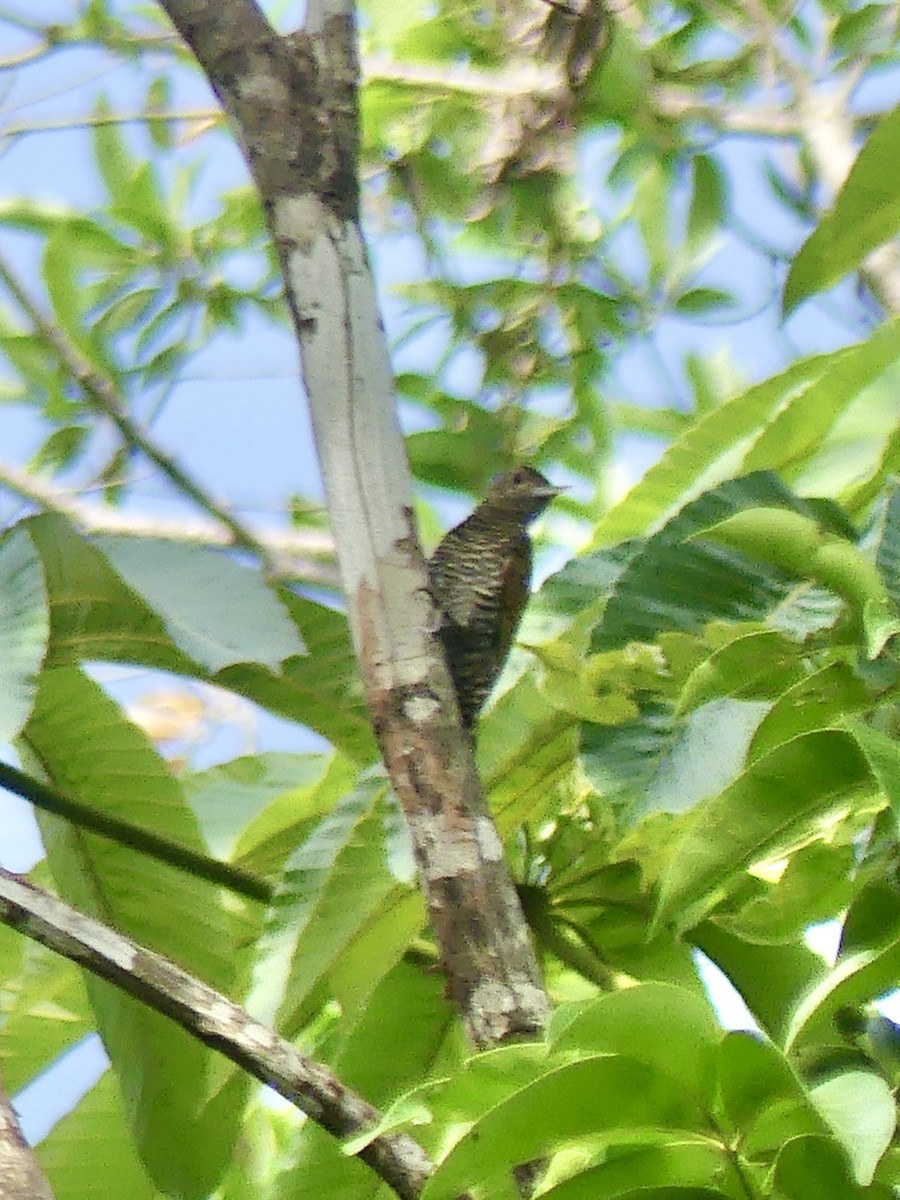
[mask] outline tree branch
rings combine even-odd
[[[158,954],[122,936],[24,880],[0,868],[0,920],[79,965],[171,1019],[204,1044],[223,1053],[231,1061],[280,1094],[336,1138],[345,1139],[362,1133],[380,1121],[379,1111],[349,1089],[324,1066],[299,1053],[294,1046],[252,1018],[244,1009]],[[373,1138],[358,1154],[403,1200],[414,1200],[434,1168],[420,1146],[406,1134],[387,1134]]]
[[[393,378],[358,218],[356,98],[358,74],[350,6],[343,0],[322,0],[310,9],[310,31],[279,38],[252,0],[162,0],[165,8],[202,66],[234,124],[260,193],[285,276],[286,294],[298,338],[350,621],[370,709],[385,762],[409,825],[432,924],[443,955],[449,990],[476,1045],[483,1046],[541,1029],[549,1009],[528,930],[476,772],[471,741],[462,728],[442,648],[435,635],[437,621],[411,511],[409,470],[395,412]]]
[[[46,811],[60,816],[84,829],[195,876],[262,903],[268,903],[272,894],[272,887],[264,878],[174,841],[143,827],[138,826],[107,813],[102,813],[49,787],[9,764],[0,763],[0,787],[21,797]]]

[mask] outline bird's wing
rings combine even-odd
[[[510,550],[509,554],[504,557],[500,588],[499,618],[496,622],[496,648],[501,664],[505,660],[514,639],[530,590],[532,558],[531,545],[527,536],[523,536]]]
[[[512,540],[503,555],[488,545],[480,558],[475,550],[475,563],[470,565],[474,578],[466,579],[458,563],[474,553],[464,537],[454,537],[458,530],[452,530],[441,543],[429,561],[433,597],[445,623],[452,623],[464,628],[477,624],[491,624],[496,630],[495,643],[498,647],[509,648],[529,593],[532,559],[531,544],[526,534]],[[475,580],[478,569],[482,565],[486,568],[482,579]]]
[[[458,536],[458,530],[454,529],[447,534],[428,561],[428,566],[432,596],[444,624],[451,623],[464,626],[470,622],[477,607],[477,598],[473,589],[464,585],[458,560],[465,555],[465,540]]]

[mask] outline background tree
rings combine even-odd
[[[555,1196],[890,1196],[896,1184],[894,1027],[868,1005],[895,986],[898,954],[895,706],[898,579],[897,258],[896,10],[889,6],[560,7],[369,5],[360,12],[362,131],[358,163],[376,264],[403,297],[384,295],[410,465],[420,484],[480,495],[494,472],[527,459],[571,490],[544,522],[544,545],[579,549],[536,596],[496,702],[478,725],[478,773],[507,856],[500,858],[436,644],[391,402],[393,387],[356,220],[354,74],[348,11],[312,5],[303,32],[280,37],[253,6],[168,3],[164,14],[93,5],[56,22],[4,14],[17,43],[4,67],[25,97],[67,63],[103,65],[87,111],[64,119],[6,111],[7,170],[19,170],[62,122],[90,153],[99,196],[50,202],[26,186],[0,209],[9,439],[34,445],[0,466],[17,518],[0,545],[2,732],[22,764],[5,777],[36,801],[46,855],[28,883],[3,879],[4,932],[0,940],[3,1076],[12,1095],[97,1027],[113,1066],[37,1152],[55,1196],[366,1196],[390,1185],[401,1194],[515,1196],[514,1167],[540,1161],[543,1193]],[[240,460],[229,503],[209,466],[223,416],[179,418],[193,376],[206,376],[218,401],[229,366],[288,352],[278,266],[301,352],[337,550],[342,599],[312,489],[298,486],[304,455],[295,412],[262,423],[270,387],[240,381]],[[209,767],[187,735],[223,711],[222,692],[254,705],[257,744]],[[700,951],[732,980],[761,1032],[725,1033],[705,994]],[[55,797],[151,835],[137,848],[42,810]],[[127,715],[136,690],[96,663],[145,666],[170,707],[137,710],[158,744]],[[189,44],[239,133],[258,191],[236,172],[230,132],[200,86]],[[618,501],[614,467],[622,453],[660,460]],[[830,965],[806,944],[808,927],[840,921],[838,961]],[[274,1084],[313,1119],[272,1107],[235,1064]],[[435,541],[446,507],[426,488],[417,511],[428,542]],[[275,754],[272,714],[291,721],[300,749]],[[94,918],[183,967],[182,973],[105,934]],[[548,994],[555,1010],[541,1039],[471,1051],[542,1031]],[[159,861],[172,844],[188,851],[178,867]],[[45,947],[88,961],[98,981]]]

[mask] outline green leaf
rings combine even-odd
[[[184,233],[177,225],[174,214],[169,212],[153,162],[141,161],[122,191],[115,199],[110,208],[111,216],[128,224],[164,252],[165,259],[174,259],[183,245]]]
[[[822,536],[817,521],[810,516],[773,506],[745,508],[731,516],[697,532],[691,537],[701,540],[710,540],[773,564],[795,575],[813,574],[816,557],[822,545]]]
[[[789,1200],[808,1200],[813,1196],[826,1196],[831,1200],[862,1200],[863,1195],[851,1181],[846,1160],[833,1141],[822,1136],[803,1136],[793,1138],[784,1144],[775,1163],[774,1181],[779,1193]]]
[[[11,531],[0,540],[0,743],[11,742],[25,724],[34,703],[38,674],[48,645],[50,628],[48,598],[46,593],[42,565],[31,540],[22,528]]]
[[[648,88],[652,87],[653,71],[649,56],[640,41],[637,33],[621,22],[612,22],[610,42],[599,71],[596,76],[596,87],[602,99],[602,119],[609,121],[623,120],[629,124],[645,105]]]
[[[760,1116],[775,1103],[786,1101],[806,1103],[806,1095],[802,1085],[788,1061],[772,1043],[755,1034],[739,1031],[729,1033],[720,1044],[718,1058],[718,1080],[720,1100],[724,1113],[736,1133],[745,1136]]]
[[[856,863],[852,846],[814,842],[792,854],[778,881],[769,885],[759,884],[763,891],[751,899],[734,914],[721,914],[716,918],[719,923],[752,940],[765,943],[786,942],[800,939],[808,926],[833,919],[845,908],[851,893],[851,877]]]
[[[841,731],[825,731],[801,736],[754,761],[733,784],[693,810],[683,832],[672,843],[670,859],[661,876],[656,926],[674,920],[679,929],[686,929],[725,895],[743,871],[764,857],[788,848],[816,826],[817,822],[840,802],[847,803],[853,792],[870,785],[869,767],[854,740]]]
[[[806,577],[834,591],[853,607],[864,634],[867,657],[875,658],[893,634],[900,632],[900,617],[890,599],[883,579],[877,567],[862,550],[847,539],[821,530],[818,524],[810,518],[771,507],[746,509],[700,532],[697,537],[719,542],[776,565],[789,574]]]
[[[308,652],[305,656],[292,658],[283,663],[281,674],[275,675],[254,664],[242,664],[226,668],[216,676],[215,682],[248,697],[262,706],[319,731],[357,763],[367,765],[377,757],[378,752],[361,683],[346,617],[340,612],[285,590],[280,593],[281,600],[298,629],[302,629]]]
[[[95,224],[74,208],[57,201],[42,201],[16,196],[8,196],[0,199],[0,225],[40,234],[47,234],[61,223],[74,222],[77,228],[82,224]]]
[[[631,491],[602,518],[596,529],[592,545],[596,549],[658,530],[701,491],[745,471],[782,468],[799,469],[813,455],[849,403],[882,374],[889,375],[897,360],[897,320],[880,327],[869,339],[849,348],[797,362],[782,374],[757,385],[706,414],[672,446]]]
[[[172,101],[173,82],[171,76],[159,75],[151,80],[147,90],[146,109],[148,117],[154,117],[166,112],[170,108]],[[171,149],[173,145],[172,123],[159,119],[149,119],[147,123],[148,132],[156,149]]]
[[[79,285],[78,258],[76,247],[68,230],[62,226],[51,233],[47,240],[43,260],[43,275],[52,307],[54,319],[71,342],[83,351],[86,341],[86,332],[84,308],[84,289]]]
[[[878,1163],[891,1142],[897,1119],[894,1097],[887,1081],[871,1072],[849,1070],[812,1088],[812,1101],[842,1146],[850,1161],[855,1181],[863,1187],[871,1183]]]
[[[115,573],[101,553],[62,517],[46,515],[23,522],[43,559],[51,610],[51,638],[48,660],[52,665],[85,661],[140,663],[192,677],[207,678],[256,702],[267,709],[316,729],[360,763],[370,763],[377,753],[345,615],[284,590],[279,600],[297,629],[303,628],[310,654],[286,660],[279,675],[253,663],[237,663],[210,677],[176,645],[160,617]]]
[[[159,1194],[137,1156],[124,1113],[124,1106],[115,1075],[108,1071],[77,1105],[55,1127],[37,1149],[38,1161],[47,1175],[56,1196],[63,1200],[96,1200],[100,1197],[119,1195],[135,1200],[158,1200]]]
[[[253,870],[274,875],[281,870],[285,858],[301,839],[300,832],[330,809],[335,799],[353,789],[358,771],[352,764],[334,754],[296,754],[270,752],[265,754],[243,756],[206,770],[184,775],[181,781],[185,795],[198,817],[208,845],[218,858],[240,859]]]
[[[309,1016],[304,1007],[316,987],[365,928],[369,920],[398,886],[388,867],[385,824],[386,784],[376,776],[362,782],[357,790],[339,802],[330,815],[320,821],[288,860],[269,912],[264,933],[257,946],[254,982],[247,1006],[261,1019],[271,1022],[277,1013],[279,1028],[291,1034]],[[352,892],[353,904],[347,904],[347,895]]]
[[[760,472],[726,482],[688,503],[676,516],[631,554],[626,565],[617,578],[591,643],[592,652],[621,647],[632,641],[653,642],[662,631],[676,630],[702,635],[710,621],[764,620],[782,607],[794,588],[790,577],[776,567],[764,566],[740,551],[694,539],[694,535],[746,510],[769,504],[771,512],[795,518],[794,510],[807,508],[770,472]]]
[[[832,1023],[835,1016],[841,1009],[850,1008],[875,1000],[894,989],[900,970],[900,925],[895,922],[893,927],[884,929],[883,934],[874,947],[857,952],[845,958],[803,997],[792,1016],[786,1035],[785,1045],[788,1051],[798,1046],[837,1040]]]
[[[114,299],[105,305],[102,313],[95,323],[106,336],[134,328],[147,318],[157,308],[160,298],[159,289],[155,287],[131,287],[116,295]]]
[[[674,754],[679,742],[680,729],[673,724],[671,706],[665,703],[642,698],[639,720],[611,727],[587,723],[583,725],[579,750],[583,766],[594,788],[609,802],[626,802],[643,806],[648,789],[660,776],[660,766],[668,752]],[[688,807],[698,798],[694,791],[675,798],[679,808]]]
[[[890,433],[893,409],[890,402],[895,394],[897,369],[896,325],[890,321],[865,340],[832,357],[826,374],[798,393],[791,403],[771,415],[744,461],[744,469],[777,468],[788,481],[796,481],[805,495],[837,496],[881,462],[883,443]],[[843,470],[838,470],[842,448],[846,460]],[[838,435],[849,424],[843,443]],[[846,529],[836,531],[847,537]]]
[[[889,737],[879,730],[856,719],[848,719],[843,723],[858,743],[868,762],[874,777],[890,804],[896,820],[900,823],[900,750],[895,739]]]
[[[385,975],[399,962],[426,925],[428,920],[422,896],[418,890],[395,888],[379,906],[373,909],[344,950],[329,973],[328,984],[334,999],[340,1004],[344,1019],[349,1022],[362,1012],[369,1013],[371,994]]]
[[[176,649],[160,620],[145,603],[126,587],[97,550],[74,530],[65,518],[54,515],[43,515],[23,522],[42,558],[50,603],[51,623],[51,640],[48,660],[51,665],[93,660],[130,661],[188,674],[192,673],[192,661]]]
[[[843,924],[839,949],[839,962],[860,951],[864,952],[881,946],[900,930],[900,896],[888,880],[874,879],[864,884],[857,893],[847,911]]]
[[[68,424],[53,431],[44,441],[32,457],[28,468],[36,474],[57,470],[62,467],[70,466],[73,462],[84,450],[92,431],[88,424]]]
[[[209,1095],[214,1054],[167,1019],[91,975],[86,982],[100,1032],[120,1083],[142,1157],[159,1186],[190,1198],[205,1195],[230,1157],[243,1099],[238,1091],[221,1109]],[[219,889],[106,839],[86,834],[62,819],[38,813],[51,868],[62,896],[81,910],[102,919],[226,992],[233,976],[235,952]],[[74,668],[59,668],[43,672],[34,713],[22,736],[30,756],[54,786],[86,804],[154,830],[188,846],[203,849],[195,821],[173,777],[142,734],[95,685]]]
[[[681,293],[676,299],[673,307],[675,312],[685,315],[703,316],[712,313],[720,313],[722,309],[735,305],[735,298],[731,293],[718,289],[706,287],[698,287]]]
[[[873,695],[856,673],[845,662],[833,662],[802,679],[781,696],[762,720],[753,737],[748,755],[750,761],[762,756],[777,746],[804,734],[838,725],[842,717],[868,707],[872,703]],[[856,735],[855,726],[851,731]]]
[[[709,799],[731,784],[740,775],[750,741],[766,708],[763,702],[725,699],[708,703],[674,725],[670,742],[663,748],[636,811],[642,815],[654,812],[682,813]]]
[[[101,535],[94,542],[121,577],[160,615],[174,644],[212,673],[237,663],[254,662],[276,671],[282,661],[306,651],[295,626],[274,593],[257,573],[239,565],[223,553],[207,548],[157,540]]]
[[[879,40],[879,34],[885,31],[886,12],[883,5],[878,3],[864,5],[854,10],[843,10],[843,6],[837,6],[836,11],[838,18],[833,30],[831,38],[833,48],[841,54],[855,56],[869,53],[871,46]]]
[[[582,1056],[604,1052],[628,1056],[666,1075],[701,1105],[711,1103],[717,1046],[722,1034],[708,1002],[696,993],[664,983],[646,983],[605,995],[583,1004],[563,1007],[554,1014],[547,1034],[552,1051],[566,1055],[577,1053]]]
[[[731,1167],[721,1150],[702,1141],[674,1140],[667,1144],[643,1147],[614,1147],[607,1151],[603,1163],[580,1172],[558,1185],[540,1193],[549,1200],[611,1200],[632,1197],[636,1200],[721,1200],[725,1193],[707,1188],[702,1184],[720,1182],[722,1177],[731,1173]]]
[[[900,228],[900,193],[894,167],[900,156],[900,107],[882,118],[861,150],[832,208],[795,257],[786,281],[783,307],[786,316],[808,297],[831,286],[850,271],[860,266],[867,255],[896,235]]]
[[[473,403],[434,393],[430,398],[430,407],[437,410],[444,427],[438,430],[427,430],[411,434],[406,441],[412,469],[416,477],[440,487],[481,492],[485,483],[495,473],[504,451],[502,426],[496,415]]]
[[[478,763],[494,817],[501,834],[505,836],[526,823],[539,820],[554,808],[571,781],[577,734],[576,724],[568,714],[550,709],[532,679],[524,679],[499,700],[482,720],[478,744]]]
[[[671,220],[672,207],[671,196],[673,180],[669,164],[658,158],[649,154],[643,157],[635,174],[635,192],[632,207],[632,214],[640,233],[649,263],[649,277],[652,283],[657,283],[665,278],[670,266],[672,257]]]
[[[402,960],[380,982],[363,1010],[340,1024],[324,1051],[340,1079],[374,1104],[386,1106],[401,1093],[425,1081],[459,1069],[466,1049],[440,974]],[[362,1162],[345,1156],[368,1143],[378,1131],[407,1127],[403,1101],[390,1107],[378,1129],[343,1145],[344,1155],[337,1153],[334,1138],[310,1121],[304,1122],[292,1147],[291,1166],[279,1179],[279,1194],[285,1197],[308,1194],[368,1200],[383,1196],[383,1185]],[[428,1114],[414,1091],[405,1113]],[[420,1140],[420,1129],[414,1128],[413,1136]]]
[[[79,1041],[95,1029],[94,1017],[86,997],[81,972],[74,964],[7,927],[0,928],[0,1057],[3,1063],[4,1086],[14,1095],[50,1067]],[[31,874],[30,879],[40,886],[48,886],[48,873],[44,865]]]
[[[385,1116],[389,1128],[400,1129],[418,1125],[416,1136],[428,1153],[444,1155],[448,1147],[493,1108],[529,1085],[547,1069],[547,1050],[544,1044],[532,1041],[509,1044],[468,1056],[444,1077],[436,1072],[432,1082],[418,1084],[391,1104]]]
[[[108,102],[101,95],[96,104],[94,114],[97,119],[93,127],[93,145],[96,164],[110,201],[115,203],[126,193],[137,169],[137,163],[130,151],[119,127],[113,122],[104,120],[112,115]]]
[[[675,716],[684,714],[715,698],[764,699],[780,693],[804,677],[798,644],[776,631],[755,630],[730,642],[716,651],[692,672],[682,689]]]
[[[691,161],[692,175],[692,190],[687,229],[687,246],[695,253],[720,231],[724,223],[727,209],[727,192],[726,183],[721,167],[713,156],[706,154],[696,154]]]
[[[780,1043],[784,1038],[790,1018],[797,1004],[824,974],[825,966],[821,957],[801,943],[778,945],[762,945],[740,937],[713,920],[707,920],[690,932],[691,942],[711,959],[730,980],[763,1030]]]
[[[673,440],[682,434],[691,424],[690,418],[680,409],[655,407],[649,408],[635,404],[619,403],[611,406],[611,415],[617,428],[628,430],[661,438],[667,441]]]
[[[475,1180],[488,1191],[508,1177],[514,1165],[533,1161],[558,1148],[598,1134],[629,1129],[633,1131],[674,1127],[689,1128],[703,1124],[699,1113],[671,1080],[641,1063],[619,1056],[592,1057],[553,1068],[490,1109],[456,1144],[423,1188],[421,1200],[454,1200]]]

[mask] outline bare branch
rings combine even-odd
[[[279,38],[251,0],[164,0],[165,8],[198,59],[237,129],[281,258],[288,302],[298,337],[350,621],[368,699],[384,759],[411,830],[432,924],[442,951],[449,990],[477,1046],[540,1030],[549,1008],[525,921],[476,773],[470,739],[462,728],[443,651],[434,633],[437,622],[411,511],[409,470],[396,417],[392,373],[358,219],[356,96],[358,77],[352,25],[343,0],[321,0],[314,12],[315,37],[303,32]]]
[[[338,1139],[347,1139],[377,1125],[380,1112],[348,1088],[326,1067],[299,1053],[294,1046],[255,1020],[238,1005],[156,953],[124,937],[26,881],[0,868],[0,921],[76,963],[179,1024],[195,1038],[220,1052],[255,1078],[272,1088]],[[406,1134],[388,1134],[374,1138],[357,1154],[404,1200],[416,1197],[434,1168],[420,1146]]]

